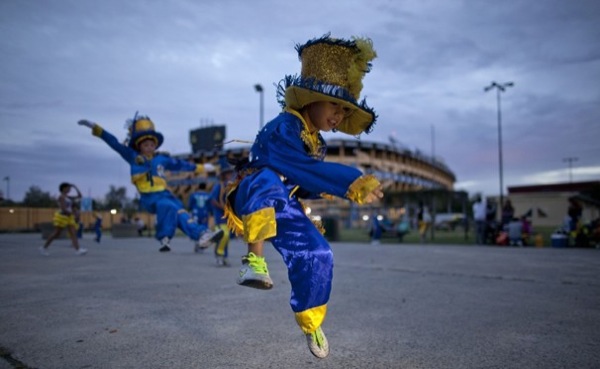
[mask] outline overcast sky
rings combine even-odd
[[[189,131],[209,123],[227,125],[227,139],[253,140],[259,125],[259,96],[253,86],[260,82],[265,90],[265,122],[279,114],[274,85],[287,74],[300,73],[300,64],[293,46],[329,32],[335,37],[366,36],[372,38],[378,55],[365,79],[362,94],[380,117],[373,132],[360,140],[390,143],[390,136],[408,148],[441,158],[456,175],[456,188],[496,196],[499,191],[498,137],[496,91],[483,92],[491,82],[515,82],[501,97],[505,186],[567,182],[571,179],[567,158],[573,158],[572,181],[600,180],[600,2],[596,0],[520,0],[486,1],[418,0],[320,1],[242,0],[99,1],[77,0],[4,0],[0,2],[0,128],[0,172],[2,192],[20,202],[32,184],[56,196],[60,181],[76,182],[86,197],[103,198],[111,185],[126,186],[128,197],[133,197],[136,189],[129,182],[129,166],[111,149],[75,122],[83,118],[97,122],[120,139],[125,137],[124,123],[138,110],[151,117],[166,139],[162,149],[175,154],[190,153]],[[341,133],[324,137],[354,138]]]

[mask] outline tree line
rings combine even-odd
[[[118,187],[111,185],[107,194],[101,199],[92,199],[92,209],[96,211],[110,210],[112,209],[137,211],[139,203],[137,196],[133,199],[127,197],[126,187]],[[57,208],[57,195],[53,195],[40,189],[40,187],[33,185],[27,191],[22,201],[20,202],[7,199],[0,201],[0,206],[16,206],[38,208]]]

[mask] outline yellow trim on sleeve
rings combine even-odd
[[[305,334],[313,333],[316,329],[320,327],[324,320],[326,315],[327,309],[327,304],[322,305],[305,310],[301,312],[295,313],[295,318],[297,323]]]
[[[275,209],[272,207],[271,207],[258,210],[248,215],[242,216],[244,239],[246,243],[252,243],[274,237],[277,233],[275,215]]]
[[[95,136],[101,136],[103,129],[100,125],[96,124],[95,124],[92,129],[92,134]]]
[[[363,175],[356,179],[349,187],[346,193],[345,197],[354,202],[358,204],[362,204],[365,202],[367,195],[380,185],[379,180],[375,176],[371,175]]]

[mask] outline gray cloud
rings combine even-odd
[[[265,119],[278,114],[274,85],[285,75],[299,72],[300,65],[293,46],[330,31],[336,37],[371,36],[379,55],[370,74],[365,77],[363,94],[380,116],[375,132],[361,139],[388,142],[391,135],[408,147],[443,158],[457,176],[459,186],[492,194],[498,191],[498,155],[495,93],[482,91],[491,81],[516,83],[502,95],[505,183],[513,186],[537,178],[550,178],[543,173],[562,171],[567,181],[565,156],[578,156],[579,180],[600,178],[599,147],[600,90],[595,86],[600,78],[600,5],[595,1],[553,1],[540,3],[522,0],[497,2],[465,1],[348,1],[342,6],[336,2],[304,1],[301,10],[295,3],[267,0],[251,2],[238,0],[153,2],[149,1],[5,1],[0,3],[0,24],[3,79],[0,85],[0,175],[11,177],[11,196],[20,199],[31,184],[52,192],[64,177],[103,197],[110,184],[126,186],[132,197],[127,165],[109,148],[75,123],[82,118],[94,119],[118,137],[125,137],[124,122],[137,110],[151,117],[165,136],[164,149],[173,153],[189,153],[188,131],[207,121],[227,125],[229,138],[252,140],[258,127],[258,96],[252,86],[259,82],[265,87]]]

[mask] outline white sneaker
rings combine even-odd
[[[309,349],[313,355],[319,358],[324,358],[328,356],[329,352],[329,348],[327,339],[322,330],[320,326],[319,328],[312,333],[306,334],[307,342]]]
[[[39,249],[41,255],[45,256],[49,256],[50,254],[45,247],[41,246]]]
[[[209,247],[213,243],[220,241],[224,234],[224,231],[221,229],[216,230],[218,231],[213,232],[209,231],[205,231],[200,237],[198,241],[197,240],[196,245],[195,250],[201,249],[205,249]]]
[[[163,237],[160,242],[161,242],[161,247],[159,250],[159,252],[167,252],[171,251],[170,246],[170,241],[169,237]]]
[[[81,256],[86,255],[87,253],[87,249],[83,248],[80,247],[75,253],[76,255]]]
[[[264,257],[260,257],[251,252],[242,258],[243,265],[240,269],[237,281],[239,285],[260,289],[270,289],[273,287],[273,283],[270,277]]]

